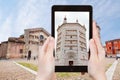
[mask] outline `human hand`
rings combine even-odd
[[[101,44],[99,36],[97,26],[96,28],[96,24],[97,23],[93,22],[93,37],[90,41],[90,58],[88,64],[88,72],[93,79],[96,80],[108,80],[106,79],[105,70],[105,53],[104,49]]]
[[[38,64],[39,62],[38,67],[38,72],[36,80],[55,80],[54,66],[55,66],[54,62],[53,51],[55,46],[55,42],[54,38],[50,37],[49,36],[43,45],[41,49],[39,49],[39,53]]]

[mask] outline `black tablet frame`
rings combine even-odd
[[[54,38],[55,36],[55,11],[84,11],[85,13],[85,11],[89,12],[89,39],[93,38],[92,37],[92,6],[90,5],[54,5],[52,6],[51,17],[52,15],[51,20],[51,34]],[[55,72],[88,72],[88,69],[87,68],[89,67],[85,66],[55,66]]]

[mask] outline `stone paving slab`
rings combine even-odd
[[[118,60],[118,63],[114,73],[113,78],[112,80],[120,80],[120,60]]]
[[[31,73],[25,70],[13,63],[13,61],[9,60],[0,60],[0,80],[35,80],[35,75],[34,75]]]
[[[113,62],[112,66],[110,66],[110,67],[106,72],[107,80],[112,80],[113,75],[115,70],[118,63],[117,59],[115,62],[114,60],[114,64]]]

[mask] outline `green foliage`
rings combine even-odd
[[[39,70],[38,69],[38,68],[35,64],[24,62],[18,62],[19,64],[31,69],[35,71]]]
[[[56,73],[57,75],[57,77],[62,77],[60,78],[66,77],[79,76],[81,74],[79,73],[73,73],[63,72],[61,73]]]
[[[106,68],[106,72],[110,67],[111,65],[112,67],[112,64],[108,64]]]

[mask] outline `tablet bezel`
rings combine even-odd
[[[51,25],[51,34],[54,38],[55,36],[55,11],[84,11],[85,13],[85,11],[89,12],[89,33],[90,31],[89,35],[89,39],[93,38],[92,37],[92,6],[88,5],[54,5],[53,4],[52,9],[51,13],[52,11],[51,16],[52,14],[51,20],[52,24]],[[55,72],[88,72],[87,66],[55,66]]]

